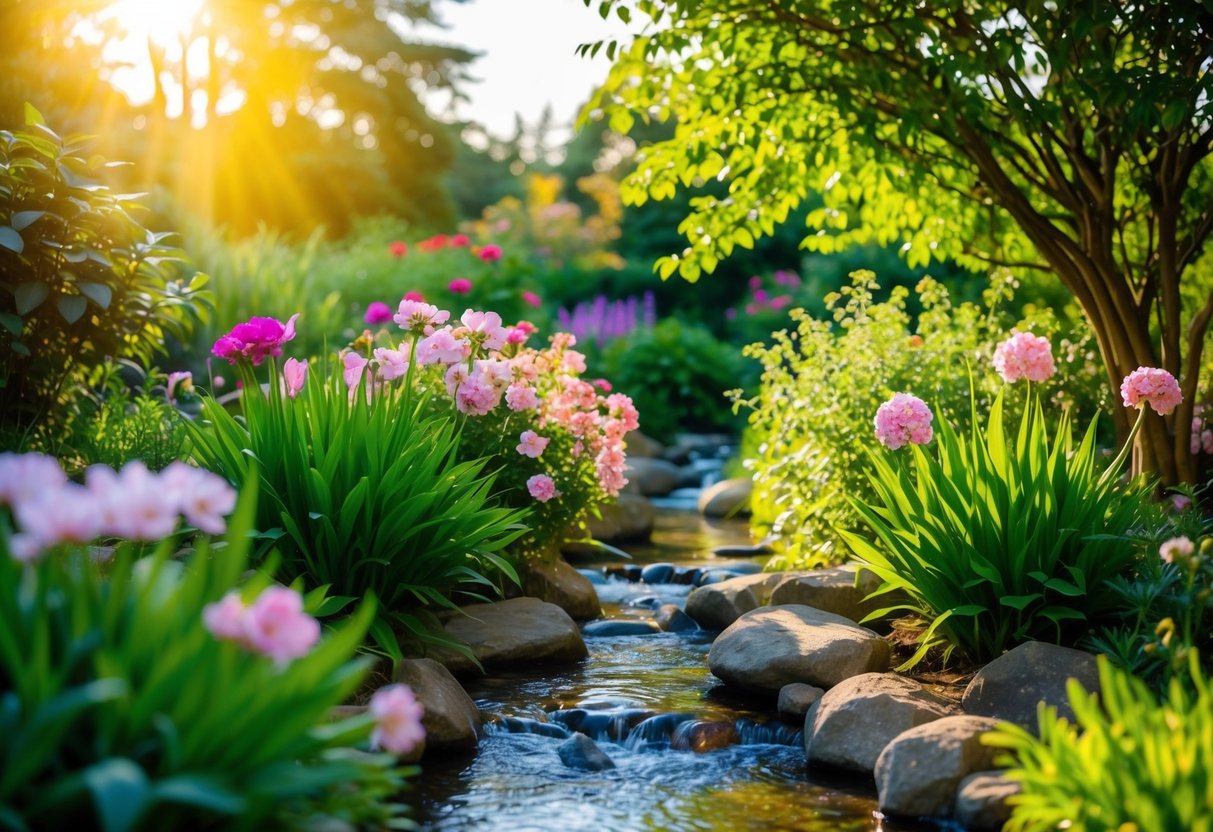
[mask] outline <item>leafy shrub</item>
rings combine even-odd
[[[990,661],[1025,640],[1064,641],[1116,607],[1116,597],[1106,582],[1128,571],[1136,556],[1125,535],[1138,523],[1149,491],[1139,486],[1122,488],[1112,475],[1123,459],[1103,473],[1097,466],[1094,421],[1077,447],[1072,444],[1068,414],[1062,413],[1051,445],[1040,400],[1030,398],[1016,435],[1009,437],[1003,427],[1003,395],[992,404],[986,429],[975,424],[968,436],[959,435],[946,419],[940,419],[936,454],[911,445],[914,476],[895,458],[869,451],[876,501],[870,505],[852,497],[853,506],[877,537],[873,543],[856,533],[842,533],[859,560],[883,579],[882,589],[898,589],[911,600],[901,607],[932,621],[911,664],[941,637],[974,661]]]
[[[666,318],[650,328],[638,329],[627,337],[613,341],[603,350],[602,372],[614,386],[631,394],[641,419],[641,430],[658,440],[669,442],[680,432],[732,431],[738,428],[737,420],[729,413],[725,392],[745,382],[747,364],[731,346],[719,341],[704,327],[684,324],[675,318]]]
[[[1056,709],[1040,704],[1040,739],[1021,727],[1006,722],[982,741],[1013,752],[1002,763],[1012,766],[1007,775],[1021,784],[1023,794],[1010,798],[1015,810],[1004,828],[1009,832],[1041,832],[1063,828],[1099,832],[1135,829],[1162,832],[1209,832],[1213,827],[1213,689],[1192,654],[1188,664],[1193,695],[1179,679],[1173,679],[1164,699],[1159,703],[1144,683],[1100,657],[1101,693],[1086,693],[1074,679],[1068,683],[1069,700],[1076,716],[1074,725],[1056,715]]]
[[[522,513],[490,504],[494,480],[483,459],[459,461],[457,427],[450,419],[424,413],[426,402],[406,385],[386,387],[371,396],[349,393],[341,375],[319,364],[306,371],[306,382],[287,387],[272,359],[268,385],[263,391],[246,357],[237,357],[237,371],[245,386],[240,401],[243,419],[236,418],[214,399],[204,398],[201,422],[189,425],[192,455],[204,466],[238,484],[257,476],[263,493],[256,528],[284,555],[281,570],[288,580],[301,579],[307,588],[327,587],[337,597],[356,598],[371,590],[383,604],[370,630],[381,650],[396,659],[402,656],[396,632],[427,641],[445,641],[433,618],[433,608],[452,607],[451,593],[467,583],[491,589],[500,574],[517,581],[514,569],[498,554],[521,533]]]
[[[21,433],[56,421],[55,406],[80,369],[94,366],[107,356],[133,358],[147,367],[169,334],[183,340],[197,317],[203,314],[209,294],[201,290],[207,279],[184,265],[184,252],[166,242],[171,234],[148,231],[131,216],[140,205],[135,195],[116,194],[96,176],[115,163],[82,155],[87,143],[78,138],[60,138],[28,104],[26,130],[0,131],[0,297],[0,418],[20,440]]]
[[[0,821],[8,828],[181,828],[208,823],[234,829],[260,829],[270,822],[294,826],[310,815],[331,815],[353,823],[388,824],[401,808],[391,802],[409,771],[396,768],[392,757],[355,752],[347,746],[365,742],[372,726],[366,716],[329,724],[329,711],[355,691],[367,669],[367,659],[352,660],[374,612],[373,599],[308,653],[284,665],[216,637],[204,627],[205,610],[235,586],[245,568],[256,487],[250,487],[232,520],[226,545],[213,547],[203,538],[186,564],[171,558],[177,542],[168,536],[144,559],[133,544],[121,544],[107,561],[80,545],[61,543],[29,563],[30,551],[20,551],[6,521],[0,516],[0,795]],[[267,577],[259,574],[241,592],[249,599],[268,584]],[[130,501],[131,495],[121,490],[115,498]]]
[[[885,302],[875,299],[879,286],[871,272],[856,271],[849,286],[826,297],[829,319],[819,320],[798,309],[791,312],[794,327],[772,334],[772,343],[751,345],[744,353],[761,361],[762,375],[758,395],[748,399],[740,392],[733,397],[739,409],[749,409],[748,430],[759,453],[747,460],[755,479],[754,525],[772,531],[783,549],[775,564],[803,566],[842,561],[845,553],[837,544],[836,529],[856,530],[860,519],[846,499],[850,494],[868,502],[875,496],[867,474],[866,450],[878,445],[868,425],[879,404],[897,390],[915,390],[943,417],[966,429],[971,412],[970,387],[962,368],[968,363],[986,367],[995,345],[1013,322],[1003,310],[1016,284],[1005,273],[993,275],[982,306],[970,303],[955,305],[944,287],[928,277],[919,282],[913,300],[903,288],[895,287]],[[1051,421],[1068,406],[1076,419],[1091,418],[1106,394],[1097,355],[1088,335],[1060,341],[1059,364],[1073,382],[1066,389],[1051,383],[1043,385]],[[977,408],[987,408],[1001,383],[989,373],[977,376]],[[1030,310],[1027,324],[1039,334],[1055,334],[1058,325],[1046,310]],[[906,310],[911,299],[922,309],[915,319]],[[1014,413],[1023,396],[1013,392],[1008,402]]]

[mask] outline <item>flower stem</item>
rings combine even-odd
[[[1130,454],[1137,436],[1144,421],[1146,413],[1146,407],[1142,405],[1139,409],[1139,414],[1133,425],[1125,442],[1117,456],[1104,472],[1099,481],[1099,487],[1105,485],[1108,480],[1116,475]]]

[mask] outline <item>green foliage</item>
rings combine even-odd
[[[882,579],[882,591],[900,590],[910,600],[899,606],[931,622],[910,665],[941,639],[973,661],[991,661],[1011,647],[1028,640],[1066,642],[1115,608],[1116,596],[1107,586],[1108,580],[1128,572],[1136,557],[1125,536],[1137,524],[1150,493],[1140,484],[1122,487],[1114,475],[1121,459],[1104,473],[1097,464],[1094,421],[1077,447],[1072,442],[1068,413],[1062,413],[1051,445],[1041,402],[1031,396],[1015,435],[1004,431],[1002,393],[991,406],[986,429],[979,427],[975,409],[970,435],[960,436],[946,418],[938,418],[936,454],[911,444],[914,476],[890,453],[868,452],[877,499],[873,505],[850,499],[876,537],[873,542],[851,531],[842,535],[858,559]]]
[[[98,177],[117,163],[83,155],[88,142],[78,137],[62,138],[43,123],[36,110],[28,106],[26,129],[0,132],[0,419],[18,432],[57,414],[51,412],[64,388],[78,377],[79,368],[93,366],[107,357],[131,357],[147,366],[169,335],[183,340],[210,295],[202,290],[207,278],[185,266],[182,251],[166,242],[173,235],[149,231],[133,218],[139,195],[115,193]]]
[[[269,660],[214,637],[203,627],[203,610],[237,584],[245,568],[256,487],[247,489],[223,547],[200,540],[188,562],[173,560],[174,540],[166,540],[142,560],[132,545],[120,545],[109,562],[84,548],[59,548],[29,566],[10,557],[7,527],[0,529],[0,808],[0,825],[15,830],[42,828],[164,829],[209,823],[233,829],[259,829],[317,814],[335,815],[346,821],[382,825],[402,809],[391,803],[409,770],[397,769],[390,755],[371,756],[347,747],[366,740],[371,723],[367,716],[330,724],[329,711],[353,693],[366,673],[368,659],[352,660],[375,611],[371,599],[309,654],[279,669]],[[264,588],[269,579],[261,574],[248,582],[246,594]]]
[[[1156,832],[1209,832],[1213,827],[1213,689],[1193,654],[1188,665],[1192,694],[1175,678],[1160,703],[1144,683],[1100,657],[1101,693],[1086,693],[1074,679],[1068,683],[1069,698],[1076,717],[1074,725],[1056,715],[1056,709],[1040,704],[1040,739],[1018,726],[1006,722],[982,741],[1013,752],[1002,761],[1012,766],[1007,776],[1021,784],[1023,793],[1010,799],[1015,811],[1005,828],[1008,832],[1041,832],[1063,828],[1092,832],[1123,832],[1128,829]]]
[[[611,342],[603,351],[601,370],[616,388],[629,393],[640,415],[640,428],[645,434],[668,443],[679,432],[705,432],[737,429],[737,421],[729,416],[724,396],[726,391],[745,381],[747,364],[731,346],[719,341],[703,326],[686,324],[672,317],[659,321],[655,327],[637,329],[627,336]]]
[[[775,533],[783,547],[782,563],[800,567],[841,561],[845,554],[837,548],[835,529],[856,529],[859,520],[846,498],[852,495],[869,502],[875,496],[867,472],[866,450],[880,447],[869,425],[879,405],[896,391],[915,391],[944,417],[966,426],[971,412],[969,386],[961,369],[968,363],[987,367],[996,345],[1016,321],[1007,313],[1015,283],[1004,273],[994,274],[981,306],[971,303],[954,304],[946,288],[928,277],[920,281],[913,294],[896,286],[882,302],[877,300],[878,285],[870,271],[858,271],[841,291],[826,296],[826,315],[820,320],[800,310],[792,311],[793,328],[774,333],[770,345],[754,344],[745,353],[760,360],[763,370],[758,396],[736,399],[740,406],[751,408],[747,432],[758,453],[747,456],[755,479],[754,523]],[[1052,414],[1069,405],[1080,418],[1092,418],[1099,403],[1099,366],[1088,335],[1058,340],[1057,366],[1074,381],[1067,389],[1046,382]],[[1041,335],[1058,335],[1058,324],[1047,310],[1028,310],[1026,325]],[[978,407],[985,409],[1001,383],[988,373],[978,377]],[[909,312],[911,303],[920,310],[915,318]]]
[[[498,507],[490,502],[494,481],[483,460],[458,462],[459,437],[451,420],[422,414],[425,402],[408,394],[408,385],[389,387],[371,397],[349,394],[339,371],[326,375],[324,366],[310,368],[304,390],[294,400],[283,394],[276,368],[271,367],[269,388],[263,394],[250,366],[242,362],[238,370],[248,393],[240,397],[243,419],[236,418],[213,399],[204,399],[201,422],[189,424],[192,454],[200,464],[238,484],[258,476],[264,496],[259,506],[256,527],[283,554],[282,572],[288,580],[301,579],[308,589],[323,587],[346,601],[373,592],[382,604],[371,632],[379,648],[394,659],[402,658],[398,634],[434,643],[447,642],[432,616],[434,608],[453,608],[452,592],[467,587],[493,592],[500,574],[517,583],[516,571],[498,554],[521,534],[522,512]]]

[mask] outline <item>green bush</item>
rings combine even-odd
[[[1021,784],[1023,794],[1010,798],[1014,811],[1005,828],[1009,832],[1040,832],[1066,828],[1083,832],[1210,832],[1213,828],[1213,687],[1199,669],[1195,654],[1188,665],[1190,686],[1174,678],[1160,703],[1144,683],[1100,657],[1101,693],[1086,693],[1074,679],[1068,683],[1069,700],[1076,716],[1074,725],[1056,715],[1056,709],[1040,704],[1039,739],[1020,727],[1006,722],[982,741],[1013,752],[1001,762],[1011,766],[1007,776]]]
[[[115,194],[98,176],[115,163],[83,155],[88,143],[77,137],[62,138],[44,124],[35,110],[27,106],[27,128],[0,132],[0,415],[9,445],[26,446],[35,430],[54,438],[61,395],[83,368],[93,367],[107,357],[130,357],[147,367],[169,335],[183,340],[196,319],[204,316],[209,293],[202,290],[207,278],[184,265],[184,253],[167,242],[171,235],[149,231],[132,216],[139,207],[138,195]]]
[[[615,387],[628,393],[640,414],[640,430],[659,441],[670,442],[680,432],[734,431],[740,427],[738,419],[729,412],[725,392],[745,383],[748,363],[729,345],[719,341],[704,327],[684,324],[675,318],[665,318],[652,327],[641,328],[608,344],[602,352],[601,372]]]
[[[873,542],[854,532],[841,532],[858,560],[882,578],[882,590],[897,590],[910,600],[901,606],[931,622],[910,665],[941,639],[973,661],[991,661],[1011,647],[1030,639],[1066,644],[1117,605],[1107,581],[1128,572],[1136,557],[1126,535],[1139,523],[1150,492],[1139,484],[1122,487],[1113,475],[1122,458],[1105,472],[1097,465],[1094,421],[1076,448],[1072,442],[1068,414],[1062,413],[1051,444],[1040,400],[1031,397],[1015,435],[1004,432],[1003,396],[999,393],[990,409],[987,428],[979,427],[974,409],[970,434],[961,436],[946,419],[939,419],[935,453],[911,444],[913,475],[892,452],[868,451],[876,500],[869,504],[853,497],[850,502],[876,537]]]
[[[877,301],[878,284],[870,271],[852,273],[852,284],[826,297],[828,319],[817,319],[798,309],[791,313],[793,327],[773,334],[771,343],[751,345],[745,353],[761,361],[762,377],[757,397],[735,396],[738,409],[749,409],[748,431],[759,452],[747,460],[755,479],[754,525],[773,532],[783,550],[772,565],[801,567],[842,561],[846,552],[837,545],[836,529],[855,530],[860,519],[846,499],[850,494],[869,501],[875,495],[867,475],[866,450],[878,447],[870,422],[878,406],[897,390],[914,390],[942,416],[966,429],[972,407],[965,365],[984,367],[1014,321],[1004,310],[1016,284],[1005,272],[993,275],[982,304],[953,304],[945,287],[928,277],[921,280],[912,299],[906,290],[896,286],[885,301]],[[1078,420],[1093,417],[1106,392],[1098,356],[1088,335],[1057,340],[1056,362],[1071,382],[1066,390],[1052,382],[1042,385],[1052,421],[1067,406]],[[1026,323],[1039,335],[1057,335],[1058,325],[1048,310],[1029,309]],[[990,372],[977,377],[977,407],[985,410],[1002,383]],[[1021,405],[1022,393],[1013,392],[1008,403],[1013,411]],[[911,302],[922,309],[915,318],[907,310]]]
[[[11,556],[7,521],[0,519],[0,825],[7,829],[95,828],[113,830],[188,828],[263,829],[268,824],[290,827],[317,813],[382,827],[402,809],[393,803],[408,773],[386,755],[368,755],[348,747],[366,742],[372,725],[365,716],[331,724],[328,714],[354,692],[367,672],[368,659],[352,659],[374,613],[373,599],[307,654],[283,666],[217,638],[204,627],[204,610],[235,586],[246,567],[255,488],[249,488],[233,519],[225,546],[199,541],[187,563],[174,560],[175,539],[166,539],[142,560],[133,545],[122,544],[107,562],[83,546],[60,545],[33,563],[20,563]],[[260,574],[243,590],[246,598],[269,582]]]

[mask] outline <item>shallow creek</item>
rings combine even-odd
[[[488,830],[510,832],[685,830],[800,830],[816,832],[879,830],[894,832],[938,828],[883,818],[877,811],[872,781],[842,777],[806,768],[800,727],[779,722],[772,703],[750,702],[730,696],[706,668],[710,637],[702,633],[656,633],[644,635],[585,638],[591,656],[575,667],[501,673],[468,683],[468,690],[490,722],[476,755],[427,761],[417,786],[408,796],[423,830]],[[626,546],[634,558],[627,565],[662,562],[707,568],[737,562],[711,555],[716,546],[749,543],[745,524],[709,522],[690,512],[663,510],[651,544]],[[650,619],[656,603],[683,604],[691,586],[670,583],[644,584],[613,577],[597,587],[607,619]],[[597,773],[567,768],[555,750],[575,729],[592,737],[617,767]]]

